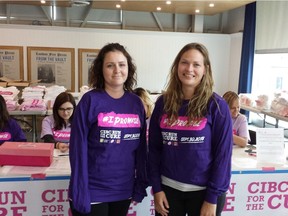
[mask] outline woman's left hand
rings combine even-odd
[[[163,191],[161,191],[154,194],[154,200],[155,210],[160,214],[162,215],[160,216],[168,216],[169,214],[169,204],[165,194]]]
[[[216,216],[216,204],[214,204],[204,201],[203,205],[202,206],[200,216]]]

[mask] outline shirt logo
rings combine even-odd
[[[104,127],[109,127],[128,128],[139,128],[140,126],[140,120],[137,114],[117,114],[113,112],[109,112],[111,113],[100,113],[98,116],[98,125]]]
[[[178,146],[178,137],[177,133],[171,132],[162,132],[163,144],[171,145],[176,146]]]
[[[201,137],[182,137],[181,139],[181,143],[203,143],[205,139],[205,137],[203,136],[199,136]]]
[[[11,134],[8,132],[0,132],[0,140],[10,140],[11,138]]]
[[[100,130],[100,142],[103,143],[113,143],[120,144],[121,138],[121,131],[115,130]]]
[[[125,140],[136,140],[140,138],[140,133],[135,133],[137,134],[125,134],[123,138]]]
[[[203,118],[195,120],[192,120],[189,124],[188,117],[186,116],[179,116],[177,120],[170,125],[168,124],[169,120],[166,114],[164,114],[161,119],[160,126],[161,128],[165,129],[184,130],[201,130],[205,127],[207,122],[207,118]]]
[[[54,129],[53,134],[53,136],[55,140],[60,140],[69,141],[70,137],[70,132],[66,131],[57,130],[56,132]]]

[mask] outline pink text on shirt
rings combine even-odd
[[[0,132],[0,140],[10,140],[11,138],[11,134],[8,132]]]
[[[124,127],[133,128],[139,128],[141,124],[140,125],[140,120],[137,114],[117,114],[113,112],[109,112],[111,113],[100,113],[98,116],[98,124],[99,126],[108,127],[116,127],[120,128]]]
[[[56,132],[54,129],[53,133],[54,139],[57,140],[67,140],[67,142],[70,138],[70,132],[66,131],[57,130]]]
[[[179,116],[177,120],[170,125],[168,124],[169,120],[166,114],[164,114],[161,119],[160,126],[162,128],[166,129],[185,130],[201,130],[206,126],[207,120],[206,118],[202,118],[200,119],[194,120],[189,123],[188,118],[187,116]]]

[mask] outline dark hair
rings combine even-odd
[[[74,98],[71,94],[71,93],[66,92],[62,92],[57,96],[53,105],[53,110],[54,124],[54,128],[55,130],[59,130],[62,128],[67,126],[65,120],[59,115],[58,111],[61,105],[67,102],[70,102],[73,106],[74,110],[76,107],[76,103]],[[74,115],[74,111],[69,119],[69,123],[71,123]]]
[[[0,97],[0,130],[1,130],[5,127],[8,122],[10,118],[9,111],[8,113],[7,106],[5,100],[1,94]]]
[[[108,52],[114,52],[118,51],[122,53],[126,57],[128,65],[128,75],[127,79],[124,84],[124,90],[132,91],[134,86],[137,84],[136,77],[136,67],[130,55],[123,46],[118,43],[109,43],[102,48],[93,62],[93,63],[89,71],[90,78],[89,81],[89,86],[97,90],[103,90],[105,89],[105,85],[103,73],[103,65],[105,57]]]

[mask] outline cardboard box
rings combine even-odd
[[[2,77],[0,77],[0,81],[7,82],[13,81],[12,80],[4,76]]]
[[[0,86],[2,87],[6,87],[8,83],[8,81],[9,81],[11,80],[6,77],[0,77]]]
[[[4,142],[0,147],[0,165],[6,165],[29,166],[50,166],[53,161],[53,157],[54,145],[53,143],[47,143],[25,142]]]
[[[26,87],[30,86],[30,82],[26,81],[11,81],[13,82],[8,82],[7,84],[8,88],[9,86],[22,87]]]
[[[10,86],[23,87],[27,87],[33,84],[36,84],[40,82],[40,80],[29,81],[17,80],[13,80],[15,81],[11,81],[7,83],[8,88]]]
[[[7,87],[11,86],[22,87],[27,87],[31,85],[31,84],[35,84],[40,82],[41,80],[28,81],[20,80],[13,80],[6,77],[0,77],[0,81],[5,82]]]
[[[0,86],[2,87],[6,87],[7,86],[7,82],[0,81]]]

